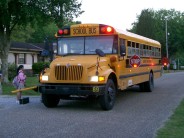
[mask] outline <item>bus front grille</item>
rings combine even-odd
[[[75,80],[73,81],[77,80],[81,80],[83,71],[83,67],[81,66],[75,65],[73,65],[68,67],[66,66],[56,66],[55,69],[55,78],[58,80]]]

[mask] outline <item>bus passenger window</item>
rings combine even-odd
[[[146,54],[147,58],[149,56],[149,52],[147,44],[146,46]]]
[[[136,55],[140,55],[139,43],[136,43]]]
[[[148,50],[149,50],[148,54],[150,55],[148,55],[150,58],[151,54],[151,46],[148,46]]]
[[[144,45],[140,44],[140,56],[143,56],[143,46]]]
[[[113,54],[117,54],[118,48],[118,37],[116,36],[114,36],[113,46],[112,51]]]
[[[152,47],[152,57],[154,57],[154,47]]]
[[[135,55],[136,54],[135,49],[135,42],[132,42],[132,55]]]
[[[120,54],[121,56],[125,56],[126,54],[126,48],[125,43],[125,39],[120,39]]]
[[[146,54],[146,45],[143,45],[143,55],[145,58]]]
[[[162,56],[161,55],[161,49],[159,47],[159,52],[158,57]]]
[[[131,42],[129,41],[127,42],[128,48],[128,55],[131,56],[132,55],[131,48],[132,50],[131,46]]]

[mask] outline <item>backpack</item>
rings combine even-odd
[[[16,88],[18,88],[19,85],[18,76],[15,76],[12,82],[13,86]]]

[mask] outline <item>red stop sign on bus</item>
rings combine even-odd
[[[161,61],[162,65],[168,65],[169,63],[169,59],[167,57],[163,57]]]
[[[137,55],[135,55],[131,57],[130,60],[130,65],[133,67],[139,67],[141,63],[141,60],[139,56]]]

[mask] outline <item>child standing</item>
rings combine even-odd
[[[21,94],[22,96],[21,88],[22,90],[25,86],[26,74],[25,76],[23,69],[24,71],[24,67],[25,66],[21,65],[17,68],[17,72],[18,84],[18,88],[16,88],[20,90],[21,91],[17,92],[17,99],[16,103],[20,104],[19,103],[20,98],[21,100]]]

